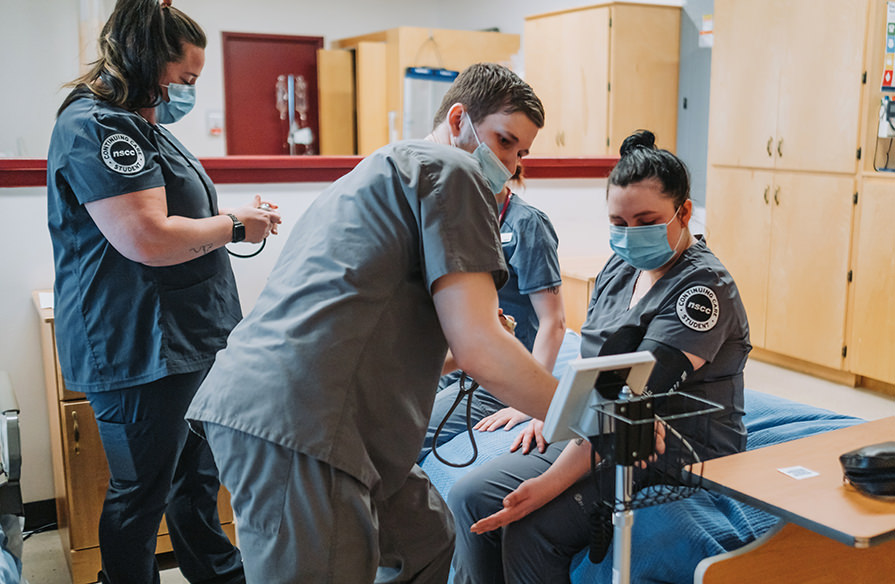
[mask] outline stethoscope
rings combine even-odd
[[[432,439],[432,454],[440,462],[450,467],[459,468],[468,466],[476,460],[478,452],[471,421],[472,395],[479,385],[476,381],[468,377],[465,371],[461,371],[458,395],[446,414],[436,429]],[[464,398],[467,398],[466,413],[466,429],[472,448],[472,454],[469,460],[459,463],[450,462],[439,455],[437,451],[438,438],[443,428],[448,420]],[[503,204],[498,219],[499,228],[502,227],[513,193],[510,192]],[[466,384],[467,379],[471,380],[471,384],[467,389]]]

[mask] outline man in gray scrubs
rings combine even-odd
[[[505,67],[479,63],[462,72],[446,95],[434,132],[424,141],[405,141],[385,146],[362,161],[356,169],[327,188],[296,224],[255,308],[232,332],[186,415],[207,436],[224,484],[231,493],[248,582],[273,582],[445,582],[453,549],[453,521],[447,506],[415,463],[422,442],[440,373],[460,367],[505,403],[543,419],[557,381],[499,324],[497,289],[508,278],[499,239],[496,196],[543,125],[543,107],[531,88]]]

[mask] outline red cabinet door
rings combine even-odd
[[[223,61],[226,146],[228,155],[281,155],[290,153],[288,140],[289,127],[288,118],[283,120],[277,106],[277,80],[280,75],[303,76],[307,86],[307,119],[301,122],[302,127],[309,129],[313,140],[309,147],[313,153],[319,152],[319,139],[317,69],[317,50],[323,48],[323,37],[316,37],[223,32]],[[304,147],[300,145],[296,153],[304,153]],[[303,130],[302,136],[307,136],[307,130]]]

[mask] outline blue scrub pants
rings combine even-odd
[[[222,531],[217,511],[218,473],[207,443],[190,430],[183,416],[207,370],[202,371],[170,376],[147,384],[114,391],[88,393],[87,397],[94,411],[110,470],[110,480],[99,524],[99,537],[104,583],[158,584],[160,580],[155,554],[157,532],[164,513],[180,570],[190,583],[245,583],[240,553]]]
[[[484,418],[506,407],[502,402],[482,388],[477,388],[470,397],[464,399],[452,413],[439,434],[436,446],[440,447],[459,434],[465,433],[468,427],[466,417],[467,399],[472,399],[472,406],[470,420],[470,425],[474,425]],[[459,377],[456,381],[440,390],[436,395],[423,446],[417,461],[421,464],[431,451],[434,443],[435,431],[450,409],[460,391]],[[467,379],[465,387],[469,387],[471,380]]]
[[[386,498],[378,498],[362,483],[350,475],[314,458],[291,449],[227,427],[205,422],[202,426],[221,471],[221,479],[231,494],[248,583],[255,584],[356,584],[389,583],[444,584],[448,578],[453,548],[453,522],[446,504],[419,467],[414,465],[399,490]]]

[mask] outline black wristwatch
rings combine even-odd
[[[246,236],[245,231],[245,226],[235,215],[227,213],[233,222],[232,237],[231,241],[234,243],[244,241]]]

